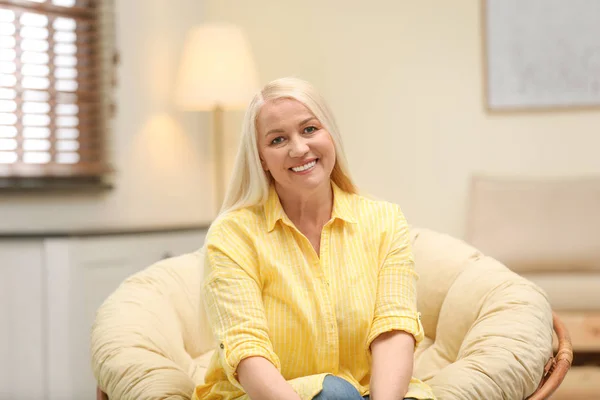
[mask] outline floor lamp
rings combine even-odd
[[[212,139],[215,165],[214,170],[215,197],[217,213],[223,203],[225,192],[225,165],[223,119],[224,111],[230,109],[244,109],[259,87],[256,69],[249,43],[243,31],[237,25],[221,23],[209,23],[193,28],[187,35],[184,46],[176,84],[175,95],[176,103],[181,109],[195,111],[212,112]]]

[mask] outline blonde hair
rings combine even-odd
[[[285,98],[294,99],[305,105],[308,109],[321,123],[330,134],[335,148],[336,159],[331,176],[332,181],[343,190],[350,193],[357,193],[358,191],[351,178],[347,161],[338,129],[332,114],[324,100],[310,83],[299,79],[289,77],[275,80],[269,83],[254,96],[247,109],[243,120],[241,141],[235,161],[232,174],[219,215],[220,216],[239,209],[266,203],[268,195],[271,176],[263,170],[260,160],[257,143],[257,130],[256,123],[257,117],[263,105],[268,101]]]

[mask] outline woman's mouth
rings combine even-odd
[[[305,172],[313,168],[316,164],[318,160],[319,159],[315,159],[303,165],[291,168],[290,169],[294,172],[298,173]]]

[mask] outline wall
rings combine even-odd
[[[355,179],[362,188],[374,195],[401,204],[410,222],[460,236],[463,234],[468,182],[473,174],[524,176],[563,176],[600,174],[600,111],[573,111],[558,113],[518,113],[493,116],[484,110],[483,56],[480,0],[459,0],[451,2],[382,0],[367,2],[336,0],[307,0],[299,2],[207,0],[207,19],[231,21],[240,24],[248,33],[257,61],[260,76],[263,82],[282,76],[295,75],[312,81],[328,99],[340,125]],[[236,135],[241,117],[235,116],[227,122],[232,135]]]
[[[202,22],[204,3],[192,0],[144,0],[143,8],[138,1],[116,0],[117,45],[122,61],[118,71],[119,86],[116,93],[118,109],[111,140],[117,173],[115,177],[116,189],[101,195],[0,195],[0,232],[61,231],[120,228],[157,227],[182,224],[200,224],[209,221],[212,215],[212,202],[210,190],[211,160],[208,143],[208,117],[202,114],[186,113],[177,110],[172,103],[172,91],[179,58],[186,32],[192,26]]]

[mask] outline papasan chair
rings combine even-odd
[[[547,296],[538,286],[516,274],[497,261],[484,255],[463,241],[430,230],[412,228],[413,249],[420,278],[418,285],[418,305],[426,337],[416,351],[414,375],[428,383],[440,400],[501,399],[517,400],[526,399],[538,400],[548,398],[561,383],[572,362],[572,350],[565,328],[553,314]],[[202,279],[203,254],[198,251],[161,261],[126,279],[98,310],[91,334],[92,368],[98,384],[97,398],[114,400],[177,399],[190,399],[196,385],[202,382],[214,345],[200,301],[200,283]],[[558,339],[558,351],[553,357],[553,331]]]

